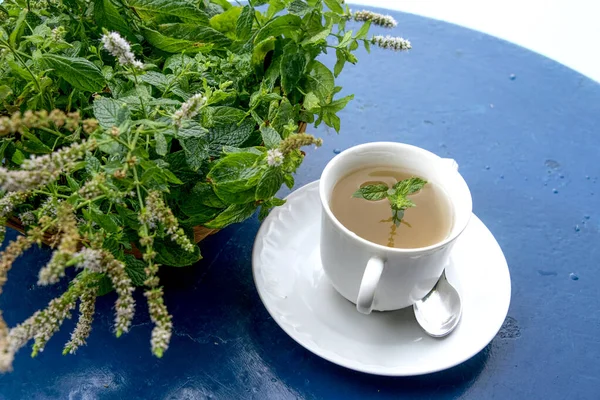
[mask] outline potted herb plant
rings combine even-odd
[[[302,146],[321,144],[321,140],[303,132],[307,124],[323,123],[340,131],[339,113],[353,96],[337,97],[340,88],[333,81],[347,62],[358,62],[353,53],[360,45],[406,50],[411,46],[405,39],[368,35],[370,25],[395,26],[393,18],[365,11],[352,12],[338,0],[256,0],[249,4],[235,6],[224,0],[67,0],[61,1],[5,0],[0,5],[0,227],[9,226],[24,233],[6,245],[0,256],[0,294],[13,261],[34,244],[52,247],[50,262],[39,267],[38,285],[51,285],[62,279],[69,268],[77,271],[68,289],[42,310],[10,329],[0,317],[0,371],[10,370],[15,353],[33,339],[33,355],[38,354],[78,304],[79,320],[63,352],[73,353],[88,340],[96,297],[114,290],[117,295],[115,310],[115,332],[117,337],[129,330],[135,308],[133,293],[137,285],[143,288],[153,325],[151,351],[160,358],[169,345],[172,325],[157,274],[160,265],[189,266],[200,259],[199,241],[208,234],[251,217],[257,209],[261,219],[284,201],[274,196],[283,184],[294,187],[293,173],[303,161]],[[316,59],[325,51],[334,51],[338,59],[332,71]],[[358,30],[345,29],[349,19],[361,22]]]

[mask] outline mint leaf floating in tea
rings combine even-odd
[[[400,181],[390,188],[384,183],[379,183],[367,185],[360,188],[353,194],[353,197],[360,198],[371,201],[378,201],[387,198],[390,204],[392,212],[392,217],[391,221],[398,227],[404,217],[404,213],[407,208],[416,207],[415,203],[406,196],[408,196],[417,192],[423,188],[427,181],[417,177],[411,177],[411,178]]]
[[[377,184],[367,185],[362,187],[356,191],[352,196],[356,198],[361,198],[372,201],[383,200],[387,195],[388,189],[389,189],[387,185],[383,183]]]

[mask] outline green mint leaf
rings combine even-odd
[[[117,204],[115,207],[125,226],[130,228],[134,230],[138,230],[141,225],[139,221],[138,213],[135,212],[129,209]]]
[[[369,31],[371,25],[371,21],[369,20],[370,21],[366,21],[357,32],[355,38],[356,39],[364,39],[367,35]]]
[[[331,32],[331,27],[329,27],[322,30],[310,37],[304,40],[301,44],[302,46],[306,46],[312,44],[317,43],[321,41],[325,41],[330,34]]]
[[[80,188],[80,186],[78,182],[70,176],[68,175],[66,175],[66,179],[70,190],[74,192],[78,191]]]
[[[272,118],[271,125],[277,132],[285,132],[284,126],[288,124],[290,120],[297,121],[297,114],[294,109],[287,97],[284,97],[281,101],[274,117]]]
[[[269,6],[267,11],[266,16],[269,20],[279,12],[285,9],[287,3],[282,0],[270,0],[269,2]]]
[[[199,182],[193,187],[191,192],[191,196],[197,204],[199,201],[200,203],[210,207],[217,208],[225,208],[226,206],[216,195],[212,187],[209,183],[203,182]]]
[[[264,153],[265,148],[263,147],[259,148],[255,147],[249,147],[243,148],[228,146],[224,146],[223,149],[223,154],[242,153],[248,153],[260,156],[262,156]]]
[[[392,208],[392,209],[399,210],[404,210],[408,208],[415,207],[415,203],[404,195],[396,192],[392,195],[387,196],[389,201]]]
[[[37,154],[47,154],[52,153],[52,149],[45,144],[33,134],[29,132],[23,132],[21,135],[24,140],[22,141],[23,149],[24,150],[30,153]]]
[[[100,69],[90,61],[84,58],[76,57],[65,57],[52,54],[45,54],[40,59],[47,67],[53,69],[54,73],[78,89],[89,92],[97,92],[102,90],[105,85],[105,79]]]
[[[142,82],[147,83],[153,86],[162,91],[166,90],[169,85],[171,79],[175,78],[172,74],[170,78],[169,78],[164,74],[154,71],[148,71],[137,78]]]
[[[306,65],[306,60],[305,53],[299,50],[295,44],[291,43],[285,47],[283,57],[280,66],[280,71],[283,90],[287,93],[290,93],[296,86],[304,74],[304,72]]]
[[[185,122],[179,130],[178,128],[177,135],[178,138],[203,138],[208,134],[208,130],[195,121],[191,120]],[[174,135],[174,130],[168,132],[173,132]]]
[[[252,216],[256,208],[254,202],[250,203],[242,204],[234,204],[230,206],[220,214],[216,218],[209,222],[204,225],[208,228],[217,229],[221,229],[227,226],[232,224],[241,222]]]
[[[152,188],[162,191],[168,191],[167,180],[165,176],[160,168],[155,166],[145,171],[142,175],[140,179],[141,184],[145,185],[145,187]]]
[[[338,99],[332,102],[328,105],[327,104],[327,109],[332,112],[336,113],[342,110],[347,104],[350,101],[354,98],[354,95],[350,95],[339,99]]]
[[[371,201],[375,201],[384,199],[387,195],[388,187],[386,184],[375,184],[371,185],[367,185],[360,188],[351,196],[357,198],[362,198]]]
[[[209,21],[208,16],[205,12],[196,7],[193,2],[186,0],[128,0],[128,6],[134,10],[143,20],[148,21],[153,20],[160,16],[169,17],[177,17],[183,20],[207,25]]]
[[[0,101],[4,100],[14,93],[13,92],[11,88],[7,85],[0,85]]]
[[[406,196],[414,193],[422,189],[427,182],[419,177],[411,177],[411,178],[400,181],[395,184],[392,189],[397,193]]]
[[[297,16],[303,17],[309,12],[311,11],[311,7],[308,4],[301,0],[293,0],[289,6],[287,7],[289,12],[292,14],[299,15]]]
[[[11,161],[14,163],[18,165],[21,165],[25,160],[25,155],[19,149],[15,149],[15,150],[11,158]]]
[[[317,113],[318,113],[320,106],[319,100],[316,95],[315,96],[314,92],[309,92],[305,95],[304,99],[303,104],[304,109],[310,112]]]
[[[240,147],[250,139],[254,131],[255,123],[252,119],[247,119],[239,125],[235,123],[217,126],[209,129],[209,134],[205,137],[209,146],[209,154],[214,157],[219,156],[222,152],[224,147]]]
[[[147,28],[141,28],[141,32],[145,38],[150,44],[158,49],[168,53],[181,53],[183,52],[193,54],[203,52],[209,52],[213,49],[213,45],[206,43],[190,41],[191,40],[180,39],[167,36],[155,30]]]
[[[282,140],[281,136],[279,134],[276,130],[269,126],[264,126],[263,124],[260,128],[261,135],[265,146],[270,149],[273,148],[278,147]]]
[[[224,125],[237,124],[241,121],[246,117],[246,113],[242,110],[236,108],[223,106],[217,107],[209,107],[209,126],[215,126]]]
[[[336,115],[334,110],[329,109],[325,109],[322,111],[324,111],[322,115],[323,120],[328,126],[333,127],[336,131],[338,134],[340,130],[340,125],[341,123],[340,118]]]
[[[337,77],[341,72],[342,71],[345,64],[346,60],[345,52],[339,49],[336,49],[336,63],[334,67],[334,76]]]
[[[33,81],[33,78],[29,72],[13,60],[9,58],[7,61],[8,66],[10,67],[11,71],[17,75],[22,79],[26,80],[27,81]]]
[[[333,91],[335,86],[333,73],[323,64],[317,61],[313,61],[308,68],[310,71],[308,78],[307,76],[306,92],[312,91],[320,100],[322,105],[330,102],[333,95]]]
[[[256,191],[255,200],[265,200],[269,199],[275,195],[280,188],[284,181],[284,176],[280,168],[268,168],[260,179],[257,186]]]
[[[26,18],[29,13],[27,9],[23,8],[18,17],[15,24],[14,28],[9,37],[10,44],[14,48],[18,48],[19,43],[21,39],[21,37],[24,33],[27,27]]]
[[[269,214],[270,212],[270,208],[265,206],[264,204],[260,207],[258,216],[259,222],[260,222],[264,221]]]
[[[286,200],[280,199],[275,197],[273,198],[267,202],[265,203],[272,207],[281,206],[285,204],[286,202]]]
[[[289,189],[292,189],[295,183],[295,179],[294,179],[293,175],[289,174],[285,174],[284,177],[284,182]]]
[[[94,0],[93,16],[98,27],[106,29],[110,31],[115,31],[127,37],[127,39],[133,42],[138,42],[138,40],[131,29],[131,25],[127,22],[123,16],[123,9],[120,5],[120,2],[116,2],[115,0]]]
[[[156,131],[154,135],[155,143],[155,148],[156,152],[158,155],[163,156],[167,154],[168,150],[167,143],[166,139],[164,135],[161,131]]]
[[[207,177],[212,184],[215,192],[220,199],[226,203],[233,204],[242,204],[254,200],[255,187],[261,176],[261,170],[254,165],[258,160],[260,156],[250,153],[232,153],[223,158],[212,167]]]
[[[254,16],[254,10],[250,5],[245,5],[236,23],[236,35],[239,40],[247,40],[250,36],[253,24]]]
[[[235,34],[237,26],[237,21],[241,13],[242,9],[241,7],[233,7],[222,13],[211,17],[210,22],[210,26],[215,29],[227,35],[231,35],[230,38]]]
[[[276,17],[265,24],[256,35],[254,39],[254,43],[257,44],[271,36],[276,37],[284,34],[288,34],[299,31],[302,20],[298,16],[291,14]]]
[[[172,241],[169,236],[162,238],[155,238],[154,248],[157,253],[155,261],[160,264],[167,266],[178,267],[182,267],[191,265],[202,259],[198,245],[193,246],[194,248],[192,252],[184,251],[176,242]],[[193,236],[191,232],[186,232],[187,235],[193,243]]]
[[[343,8],[338,0],[324,0],[324,2],[329,9],[335,13],[339,14],[343,14],[344,12]]]
[[[145,272],[146,264],[141,260],[136,259],[133,255],[129,254],[125,254],[125,269],[132,282],[136,286],[143,286],[146,279],[146,274]]]
[[[212,207],[203,203],[201,197],[196,195],[192,190],[192,193],[185,195],[181,197],[178,204],[181,211],[182,212],[193,220],[195,224],[202,224],[215,218],[226,207]]]
[[[217,5],[221,6],[223,10],[228,10],[233,7],[231,3],[230,3],[226,0],[211,0],[211,3],[217,4]]]
[[[83,210],[85,215],[87,212],[86,218],[96,223],[104,230],[109,233],[114,233],[118,232],[121,228],[122,222],[118,216],[114,214],[106,214],[96,209],[88,210]]]
[[[265,73],[263,80],[264,87],[271,92],[274,88],[278,78],[280,77],[280,72],[281,56],[276,56],[272,61],[271,65],[270,65]]]
[[[168,169],[179,179],[185,183],[193,183],[197,182],[200,177],[198,172],[191,170],[186,160],[185,150],[181,150],[176,152],[167,154],[163,159],[169,164]]]
[[[97,174],[101,171],[102,165],[98,158],[88,154],[88,155],[85,159],[85,169],[88,174],[93,175]]]
[[[231,40],[222,33],[208,26],[201,26],[189,23],[171,23],[169,24],[163,24],[159,25],[159,30],[161,34],[173,38],[186,40],[194,43],[194,46],[201,46],[212,45],[212,48],[223,48],[231,45]]]
[[[184,68],[193,66],[196,62],[194,59],[186,55],[178,54],[176,55],[172,55],[168,57],[165,61],[163,68],[163,72],[165,73],[169,72],[176,75],[180,73]]]
[[[103,296],[113,291],[114,290],[111,279],[108,276],[104,275],[100,280],[98,284],[98,289],[97,296]]]
[[[130,118],[130,111],[124,103],[116,100],[104,97],[98,97],[93,104],[93,110],[95,118],[99,121],[100,126],[105,129],[109,129],[115,126],[119,126]]]
[[[251,64],[254,72],[258,74],[262,74],[264,67],[265,58],[267,54],[275,50],[276,37],[269,37],[264,40],[255,44],[252,53]],[[279,67],[280,63],[278,62],[277,66]],[[272,88],[269,89],[272,90]]]
[[[192,171],[197,171],[209,157],[210,148],[207,142],[204,138],[186,138],[179,141],[184,149],[187,163]]]
[[[352,39],[352,31],[347,31],[336,47],[339,48],[344,48],[349,44]]]
[[[401,224],[402,220],[404,217],[404,210],[402,209],[392,209],[392,222],[397,226],[399,226]]]

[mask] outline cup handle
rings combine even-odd
[[[454,159],[448,158],[443,158],[442,161],[452,169],[457,171],[459,169],[459,165],[458,164]]]
[[[356,306],[358,311],[364,314],[370,314],[373,308],[375,292],[381,277],[384,267],[384,260],[376,256],[372,256],[369,260],[366,266],[360,286]]]

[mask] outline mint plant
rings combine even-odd
[[[391,221],[397,227],[403,222],[404,214],[407,208],[415,207],[417,205],[407,196],[414,194],[423,188],[428,182],[418,177],[412,177],[398,182],[390,188],[386,183],[379,183],[362,186],[353,195],[354,198],[360,198],[371,201],[377,201],[387,199],[390,205],[392,213]]]
[[[275,195],[283,184],[293,188],[294,174],[304,157],[301,147],[321,144],[321,140],[303,132],[303,126],[324,124],[340,131],[339,113],[354,96],[340,97],[335,80],[346,64],[358,62],[354,53],[362,44],[368,51],[371,45],[397,50],[411,49],[408,40],[368,35],[371,24],[391,28],[397,24],[391,17],[365,11],[352,12],[338,0],[254,0],[250,4],[235,6],[224,0],[3,0],[0,9],[0,225],[18,226],[25,234],[10,242],[0,254],[0,294],[14,260],[35,244],[49,243],[53,251],[50,261],[39,269],[38,285],[51,285],[62,279],[72,279],[67,291],[23,322],[10,329],[0,317],[0,370],[9,371],[16,352],[33,339],[33,355],[38,354],[79,303],[79,321],[64,351],[72,354],[88,340],[97,296],[116,291],[115,332],[117,337],[130,329],[136,306],[132,293],[137,285],[143,288],[153,325],[151,351],[160,358],[169,345],[173,321],[167,310],[157,272],[160,266],[187,266],[202,258],[191,231],[198,226],[216,230],[249,218],[256,212],[263,219],[271,209],[284,203]],[[337,60],[332,71],[317,59],[321,54],[334,51]]]

